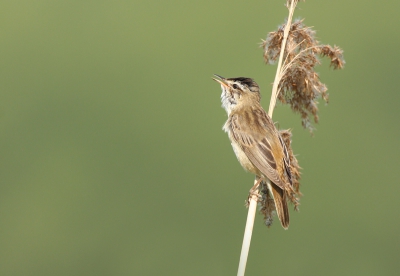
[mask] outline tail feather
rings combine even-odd
[[[268,187],[272,194],[275,204],[277,214],[282,226],[284,229],[288,229],[289,225],[289,212],[286,199],[285,194],[283,190],[273,183],[269,184],[268,182]]]

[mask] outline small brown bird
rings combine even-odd
[[[234,151],[240,163],[244,169],[256,175],[259,180],[250,191],[254,191],[261,182],[269,179],[268,189],[274,201],[276,211],[283,228],[287,229],[289,225],[289,213],[287,203],[287,199],[295,201],[295,193],[292,186],[290,163],[288,152],[285,144],[283,140],[271,119],[261,106],[260,101],[261,97],[258,84],[253,79],[244,77],[232,78],[225,78],[215,74],[214,80],[221,84],[222,92],[221,97],[222,105],[228,114],[228,118],[222,129],[227,132]]]

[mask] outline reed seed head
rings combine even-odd
[[[322,98],[326,102],[328,102],[327,86],[321,82],[318,74],[314,68],[321,63],[319,57],[329,57],[331,66],[335,69],[342,69],[345,63],[343,56],[343,51],[337,46],[323,45],[317,40],[315,31],[311,28],[304,25],[303,20],[295,20],[291,25],[285,48],[284,57],[284,61],[281,72],[278,87],[279,92],[277,97],[279,101],[285,104],[289,104],[293,111],[300,114],[303,126],[312,132],[313,127],[310,121],[310,116],[312,116],[315,123],[318,123],[318,98]],[[269,64],[273,64],[278,60],[281,49],[286,23],[280,25],[277,31],[270,32],[262,43],[264,51],[264,61]]]

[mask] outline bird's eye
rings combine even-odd
[[[239,88],[238,87],[238,85],[237,84],[233,84],[233,86],[231,86],[235,89]]]

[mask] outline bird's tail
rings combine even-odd
[[[268,187],[272,194],[274,201],[276,209],[277,214],[282,226],[284,229],[288,229],[289,225],[289,212],[285,194],[283,190],[273,183],[271,181],[269,184],[268,182]]]

